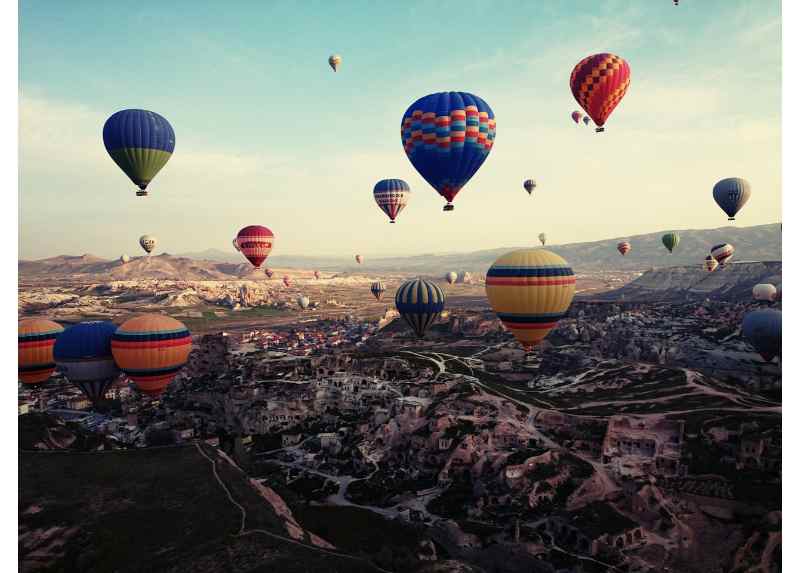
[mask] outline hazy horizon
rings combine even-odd
[[[711,186],[722,177],[739,176],[750,180],[754,193],[737,218],[737,227],[775,223],[781,219],[780,3],[721,0],[684,1],[677,10],[670,1],[561,2],[557,5],[456,3],[461,12],[446,8],[449,29],[479,29],[458,47],[443,46],[438,19],[421,17],[436,4],[366,5],[343,16],[333,4],[308,7],[241,3],[237,6],[142,2],[134,8],[120,4],[60,4],[33,0],[20,4],[20,258],[37,259],[73,252],[108,257],[137,253],[139,236],[149,232],[159,237],[158,252],[187,253],[213,248],[232,252],[231,239],[240,227],[254,223],[269,226],[278,236],[271,256],[349,257],[354,252],[375,256],[457,253],[536,243],[538,232],[546,232],[552,244],[576,243],[675,229],[722,228],[727,218],[711,198]],[[486,99],[497,117],[497,143],[483,166],[458,197],[454,213],[442,213],[443,201],[412,167],[400,146],[400,118],[410,103],[427,93],[449,89],[470,91]],[[107,156],[100,133],[108,115],[129,106],[150,109],[166,116],[176,131],[175,154],[151,185],[151,197],[135,198],[133,185]],[[602,51],[616,52],[631,64],[631,87],[601,135],[571,122],[568,114],[577,107],[567,84],[572,67],[585,55]],[[404,178],[412,188],[411,203],[392,226],[371,197],[375,181],[389,177]],[[335,51],[344,57],[339,73],[331,72],[326,58]],[[529,176],[540,184],[531,198],[521,187]]]

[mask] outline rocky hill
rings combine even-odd
[[[681,242],[672,255],[661,245],[661,237],[666,230],[643,235],[611,238],[599,241],[547,246],[552,251],[564,257],[577,272],[637,270],[679,265],[696,265],[700,268],[712,245],[727,241],[736,247],[734,261],[775,261],[781,259],[781,227],[777,224],[742,228],[731,226],[705,230],[680,230]],[[136,257],[126,264],[89,255],[56,257],[33,261],[19,261],[19,274],[22,279],[30,278],[96,275],[97,280],[155,279],[196,280],[222,280],[263,277],[263,273],[254,270],[238,253],[211,249],[201,252],[175,256],[164,253],[160,255]],[[403,257],[367,257],[363,265],[356,264],[352,257],[307,257],[275,254],[269,258],[269,266],[277,271],[302,269],[307,272],[317,269],[327,273],[370,272],[415,273],[438,276],[445,270],[468,271],[477,275],[484,273],[497,257],[508,251],[525,245],[466,253],[448,254],[426,254]],[[623,240],[631,241],[632,249],[624,258],[618,252],[615,245]]]
[[[782,282],[782,263],[778,261],[767,261],[763,262],[735,262],[710,273],[697,265],[687,266],[674,266],[649,270],[630,283],[616,290],[590,297],[599,300],[618,300],[622,298],[627,301],[659,301],[672,302],[702,299],[723,300],[735,301],[752,299],[752,288],[757,283],[770,283],[780,287]]]

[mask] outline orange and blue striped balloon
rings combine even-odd
[[[499,257],[489,269],[486,276],[486,292],[491,306],[504,325],[527,350],[542,341],[549,332],[566,313],[572,301],[575,290],[575,276],[569,264],[562,257],[542,248],[517,250]]]
[[[133,381],[141,392],[155,396],[160,395],[186,363],[192,347],[191,334],[184,324],[177,320],[168,316],[157,314],[144,314],[127,320],[117,329],[112,339],[112,353],[121,370]]]
[[[18,377],[24,384],[37,384],[45,381],[52,375],[55,365],[53,354],[53,349],[57,336],[63,331],[63,327],[50,320],[38,318],[20,320],[18,327]]]

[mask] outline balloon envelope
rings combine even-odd
[[[238,233],[236,239],[238,249],[257,270],[269,255],[274,245],[274,233],[269,229],[260,225],[251,225],[241,229]]]
[[[750,184],[745,180],[741,178],[727,178],[721,180],[714,185],[713,192],[714,199],[723,211],[727,214],[730,221],[734,221],[736,215],[749,199],[751,194]]]
[[[720,266],[725,266],[728,261],[730,260],[734,253],[735,249],[732,245],[725,243],[713,246],[711,250],[711,256],[718,262]]]
[[[144,235],[139,238],[139,243],[143,250],[149,255],[154,249],[157,243],[157,237],[150,235]]]
[[[678,233],[673,232],[667,233],[662,236],[662,243],[671,254],[678,245],[680,240]]]
[[[268,278],[272,278],[273,274],[274,276],[274,271],[270,270],[272,269],[267,268],[266,270],[265,268],[265,273]]]
[[[94,403],[102,400],[108,388],[118,376],[119,369],[112,355],[112,337],[118,326],[109,321],[92,321],[77,324],[66,329],[57,339],[53,351],[56,364],[70,382],[76,386]]]
[[[126,109],[115,113],[106,120],[103,130],[103,139],[106,150],[114,161],[139,189],[137,195],[147,195],[147,186],[168,161],[173,153],[175,144],[175,133],[168,121],[157,113],[139,109]]]
[[[283,284],[287,287],[289,287],[291,283],[291,280],[289,276],[287,275],[283,277]]]
[[[18,379],[26,384],[37,384],[45,381],[52,375],[55,365],[53,350],[57,336],[64,331],[62,326],[50,320],[39,318],[32,318],[19,321],[18,326]]]
[[[774,285],[767,283],[763,283],[753,286],[753,298],[758,301],[769,302],[773,302],[777,296],[777,290]]]
[[[382,296],[386,289],[383,283],[379,281],[372,283],[370,289],[371,292],[376,299],[377,300],[381,300]]]
[[[411,327],[418,337],[422,338],[427,330],[436,320],[444,308],[446,300],[444,293],[438,285],[429,281],[419,278],[405,281],[397,291],[395,297],[395,304],[398,311],[407,324]]]
[[[130,259],[129,255],[125,254],[122,254],[120,258],[120,262],[123,264],[127,264],[130,260]]]
[[[315,270],[314,272],[314,276],[317,281],[320,277],[320,272],[317,270]]]
[[[603,131],[603,127],[607,119],[624,96],[630,84],[630,68],[627,62],[619,56],[609,53],[600,53],[586,57],[575,66],[570,76],[570,87],[574,97],[598,127],[596,131]]]
[[[444,210],[448,211],[453,209],[452,201],[482,165],[492,148],[496,131],[495,116],[488,104],[478,96],[464,92],[441,92],[426,96],[413,103],[404,114],[401,124],[401,138],[404,149],[411,163],[420,174],[447,202]]]
[[[457,273],[450,271],[452,272],[448,272],[445,276],[445,278],[449,284],[453,285],[456,281],[458,276]]]
[[[385,179],[380,181],[374,186],[373,193],[374,198],[379,207],[389,216],[391,223],[395,223],[395,219],[406,206],[410,198],[410,187],[405,181],[398,179]]]
[[[618,243],[617,248],[617,249],[620,253],[620,254],[624,256],[630,251],[631,247],[630,243],[626,241],[625,241]]]
[[[489,269],[486,276],[486,292],[491,306],[504,325],[527,350],[541,341],[566,313],[572,301],[575,290],[575,275],[567,262],[555,253],[542,249],[524,249],[510,252],[498,258]]]
[[[742,328],[742,335],[759,353],[765,361],[770,362],[781,350],[781,327],[782,317],[781,312],[775,309],[762,309],[748,312],[743,319]]]
[[[531,179],[529,179],[524,182],[524,188],[528,193],[529,195],[533,192],[537,185],[535,181]]]
[[[571,113],[571,117],[573,121],[577,124],[580,122],[583,115],[581,112],[576,110]]]
[[[718,266],[719,265],[716,260],[715,258],[710,255],[708,255],[705,260],[705,267],[707,271],[711,272],[715,270]]]
[[[547,238],[545,233],[540,233],[538,237],[540,241],[543,246],[546,244],[546,238]]]
[[[334,54],[329,57],[328,62],[334,72],[336,72],[341,63],[342,59],[341,55],[335,54]]]
[[[298,296],[297,301],[298,305],[303,309],[307,309],[310,303],[310,299],[306,296]]]
[[[126,320],[113,334],[111,348],[114,358],[119,366],[143,393],[155,396],[160,395],[187,362],[192,346],[191,334],[184,324],[177,320],[168,316],[159,314],[144,314]]]
[[[357,254],[356,256],[355,254],[355,259],[358,264],[362,264],[363,262],[363,256],[359,254]]]

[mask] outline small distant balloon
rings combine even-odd
[[[619,242],[617,245],[617,249],[620,253],[623,257],[624,256],[631,250],[631,246],[630,242],[626,241],[622,241],[624,242]]]
[[[580,112],[576,110],[571,113],[571,117],[573,121],[577,124],[582,120],[583,114]]]
[[[328,62],[334,72],[338,71],[339,66],[340,66],[342,61],[342,57],[337,54],[333,54],[328,58]]]
[[[143,250],[149,255],[154,249],[157,243],[157,237],[150,235],[144,235],[139,238],[139,243]]]
[[[306,296],[298,296],[297,301],[298,305],[304,310],[308,308],[310,303],[310,299]]]
[[[384,179],[375,184],[373,191],[373,196],[380,209],[386,213],[390,219],[390,223],[395,223],[395,219],[403,209],[407,206],[411,193],[409,185],[405,181],[398,179]]]
[[[591,121],[590,117],[588,116],[584,116],[582,119],[583,123],[588,126]]]
[[[522,185],[528,193],[528,195],[530,195],[536,187],[536,183],[537,182],[532,179],[526,179],[524,183]]]
[[[721,180],[714,185],[713,192],[713,197],[715,201],[719,206],[728,216],[728,221],[735,221],[735,216],[747,202],[750,198],[751,192],[750,184],[742,178],[735,177]]]
[[[452,272],[448,272],[445,276],[446,281],[451,285],[455,283],[458,277],[457,273],[450,271]]]
[[[719,266],[718,262],[710,255],[708,255],[705,260],[705,267],[707,271],[712,272]]]
[[[130,258],[129,255],[125,254],[124,254],[120,256],[120,261],[123,265],[128,263],[129,261],[130,263]]]
[[[362,264],[363,262],[363,256],[359,254],[357,254],[356,256],[355,254],[355,259],[358,264]]]
[[[724,243],[713,246],[711,250],[711,256],[718,262],[721,267],[724,267],[734,254],[735,248],[730,244]]]
[[[374,297],[379,301],[382,297],[386,289],[384,284],[380,281],[376,281],[371,284],[370,290]]]
[[[777,297],[777,290],[774,285],[767,283],[761,283],[754,286],[752,291],[754,299],[761,302],[774,302]]]
[[[543,246],[547,245],[546,244],[547,237],[545,233],[540,233],[538,237],[539,240],[542,245]]]
[[[274,233],[268,228],[260,225],[250,225],[243,228],[239,231],[235,240],[237,248],[256,269],[260,268],[261,264],[267,259],[274,245],[275,237]]]
[[[286,274],[283,278],[283,284],[287,287],[289,287],[291,283],[291,280],[289,276],[287,275]]]
[[[317,281],[320,277],[321,276],[319,271],[317,270],[315,270],[314,272],[314,276]]]
[[[663,235],[662,238],[662,243],[671,254],[678,245],[680,240],[679,233],[671,232]]]
[[[273,277],[274,273],[275,272],[268,268],[266,268],[265,271],[266,276],[271,279]]]

